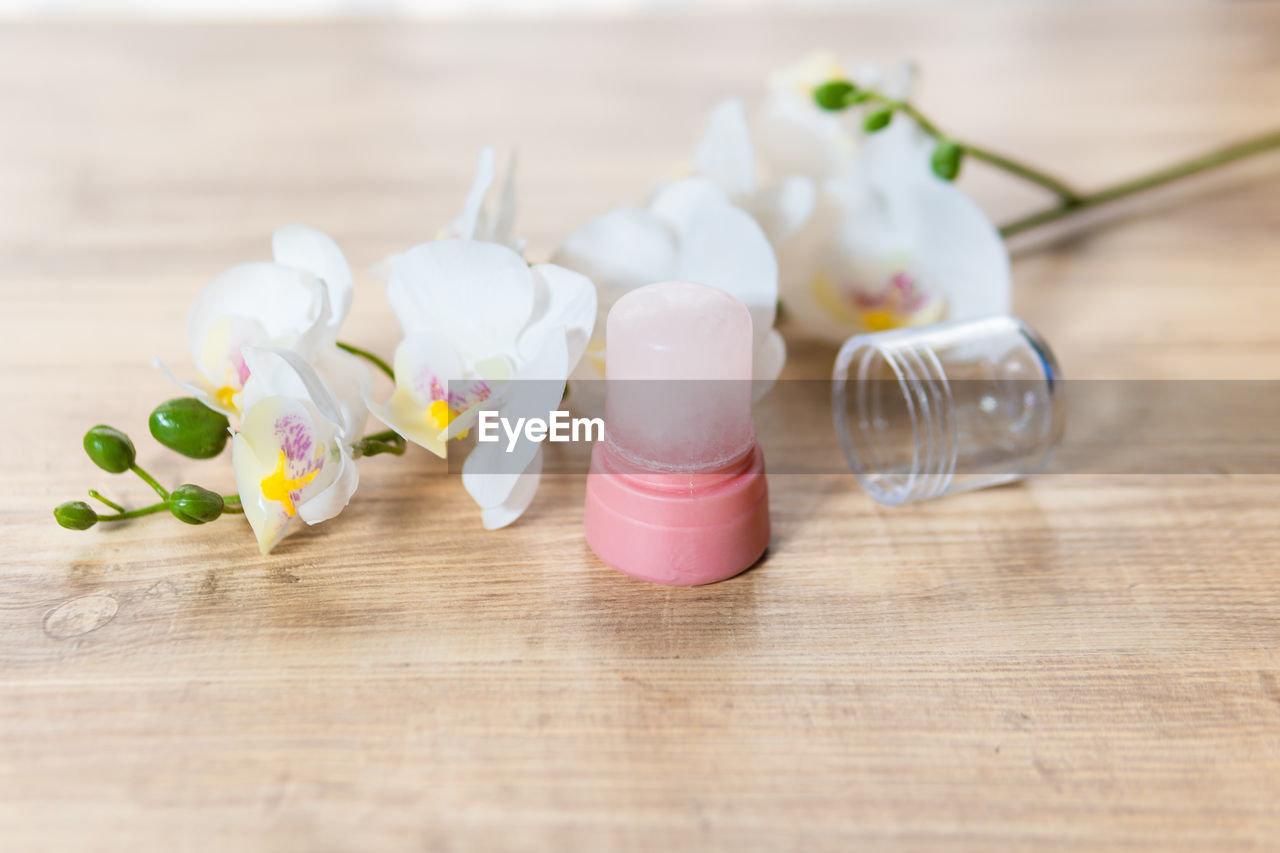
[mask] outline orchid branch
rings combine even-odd
[[[89,430],[84,439],[85,450],[95,465],[112,474],[132,472],[150,486],[161,499],[156,503],[130,510],[93,489],[88,490],[88,495],[115,512],[101,515],[85,501],[68,501],[56,507],[53,514],[58,524],[68,529],[85,530],[100,522],[117,522],[168,511],[178,519],[190,524],[205,524],[225,514],[244,514],[244,508],[239,494],[221,495],[189,482],[169,491],[153,476],[137,464],[135,447],[127,435],[111,427],[100,425]],[[186,398],[167,402],[156,410],[167,416],[158,427],[153,413],[152,434],[168,447],[194,458],[207,457],[211,441],[210,430],[219,430],[219,420],[206,417],[179,419],[174,417],[176,413],[196,411]],[[390,429],[363,437],[353,445],[353,457],[372,456],[386,453],[404,455],[407,445],[405,438]],[[226,417],[219,416],[224,432]]]
[[[1008,237],[1057,220],[1083,209],[1094,207],[1114,201],[1259,154],[1280,148],[1280,130],[1275,130],[1212,150],[1189,160],[1174,164],[1080,197],[1071,204],[1062,204],[1015,220],[1000,227],[1001,236]]]
[[[892,98],[872,89],[858,87],[848,81],[837,80],[826,83],[814,90],[815,101],[826,110],[839,111],[855,105],[869,102],[882,105],[878,109],[871,111],[864,120],[864,130],[874,133],[887,126],[895,113],[901,112],[915,121],[923,131],[938,143],[932,165],[935,173],[947,180],[952,180],[958,175],[963,156],[968,155],[1051,191],[1061,199],[1064,204],[1074,204],[1081,198],[1080,194],[1065,182],[1044,171],[979,145],[957,140],[944,132],[909,101]]]
[[[122,513],[126,511],[123,506],[107,498],[95,489],[88,489],[89,496],[99,501],[117,512]]]
[[[1045,171],[984,147],[957,140],[941,131],[938,126],[908,101],[891,98],[873,89],[859,87],[846,80],[832,80],[814,89],[814,99],[820,107],[832,111],[840,111],[858,104],[874,103],[880,105],[865,116],[862,127],[870,134],[888,126],[895,114],[901,112],[912,119],[937,143],[931,157],[932,171],[945,180],[953,180],[958,176],[963,159],[967,155],[1048,190],[1058,196],[1058,204],[1008,223],[999,228],[1002,237],[1008,237],[1063,218],[1079,211],[1108,203],[1240,160],[1280,148],[1280,130],[1275,130],[1218,148],[1198,156],[1089,193],[1083,193]]]
[[[173,504],[169,501],[162,501],[132,510],[128,510],[104,499],[91,490],[91,494],[116,509],[117,513],[113,515],[106,515],[98,514],[95,519],[99,522],[110,522],[121,521],[167,511],[173,511]],[[243,514],[244,510],[240,503],[238,494],[220,496],[223,502],[221,513]]]
[[[402,455],[406,452],[407,443],[404,437],[390,429],[365,436],[355,443],[353,450],[354,458],[368,457],[388,453],[395,455]]]
[[[97,515],[96,520],[100,522],[108,522],[121,521],[157,513],[165,511],[169,509],[169,503],[166,501],[161,501],[154,504],[131,510],[120,510],[116,515]]]
[[[148,472],[135,463],[129,465],[129,469],[149,486],[160,496],[162,500],[168,500],[170,493]]]

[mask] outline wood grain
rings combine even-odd
[[[424,453],[362,462],[361,491],[344,515],[261,558],[241,521],[189,528],[162,518],[77,535],[54,527],[49,508],[94,486],[140,502],[140,486],[96,471],[78,450],[84,428],[104,421],[132,431],[161,479],[231,486],[226,462],[184,462],[143,439],[149,407],[172,393],[149,359],[186,365],[183,324],[190,298],[217,271],[266,254],[272,228],[299,219],[334,234],[360,273],[348,338],[389,355],[395,328],[368,265],[432,234],[458,207],[480,145],[520,146],[521,224],[536,259],[586,216],[632,199],[686,157],[707,109],[723,94],[755,95],[765,72],[818,44],[878,62],[910,54],[923,64],[922,102],[946,128],[1032,157],[1092,186],[1276,123],[1280,112],[1280,6],[1265,4],[1042,4],[878,7],[834,17],[675,17],[620,21],[240,25],[10,24],[0,28],[0,285],[3,295],[0,449],[0,829],[4,849],[580,849],[1127,848],[1224,850],[1280,847],[1280,572],[1276,476],[1058,476],[901,510],[877,507],[844,476],[773,477],[774,542],[766,561],[737,580],[684,591],[641,585],[601,567],[581,540],[582,478],[551,477],[519,525],[487,534],[457,480]],[[1070,375],[1097,378],[1280,377],[1280,168],[1272,157],[1018,251],[1016,309],[1053,341]],[[972,168],[964,181],[998,219],[1032,209],[1036,194]],[[792,335],[789,377],[826,376],[833,350]]]

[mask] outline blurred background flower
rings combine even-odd
[[[839,343],[854,334],[1009,311],[1011,288],[1008,254],[995,227],[978,206],[954,185],[935,176],[928,166],[934,142],[907,115],[897,114],[886,128],[872,132],[863,127],[867,109],[825,110],[816,105],[813,90],[830,80],[849,80],[894,99],[907,99],[917,76],[913,64],[904,61],[885,71],[870,65],[854,66],[818,51],[770,75],[762,105],[750,119],[738,101],[728,101],[714,108],[695,155],[695,171],[716,183],[755,216],[777,249],[781,302],[800,331]],[[766,190],[756,190],[762,175],[768,183]]]

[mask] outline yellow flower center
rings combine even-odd
[[[292,517],[296,515],[296,509],[292,500],[291,493],[304,487],[316,478],[320,469],[314,470],[298,478],[287,478],[286,471],[288,460],[284,451],[280,450],[278,458],[277,467],[273,472],[261,481],[260,486],[262,493],[267,499],[280,502],[288,516]]]
[[[453,419],[454,414],[450,409],[446,401],[442,400],[434,400],[427,409],[426,416],[430,424],[436,429],[442,430],[446,428]]]
[[[215,398],[225,407],[234,411],[237,410],[233,397],[238,391],[229,385],[225,385],[215,390]]]
[[[862,321],[870,332],[877,332],[891,330],[907,324],[909,318],[901,317],[890,310],[880,309],[878,310],[866,310],[861,313]]]
[[[900,300],[891,295],[880,304],[869,306],[860,306],[843,294],[829,275],[820,271],[813,276],[810,282],[811,292],[818,307],[840,323],[853,329],[862,328],[869,332],[877,332],[912,326],[917,326],[941,321],[946,315],[946,299],[935,298],[912,310],[905,309]]]
[[[444,431],[456,417],[458,413],[453,411],[445,400],[441,399],[432,402],[427,409],[426,414],[427,421],[434,429]],[[470,432],[466,429],[456,437],[463,438]]]
[[[233,366],[226,370],[224,385],[216,389],[214,393],[215,399],[227,409],[238,414],[239,408],[234,399],[240,390],[233,383],[239,378]]]

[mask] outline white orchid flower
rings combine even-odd
[[[953,184],[933,176],[928,164],[932,143],[908,117],[899,114],[890,126],[864,141],[851,170],[823,182],[817,210],[811,220],[780,252],[783,305],[800,324],[822,337],[839,342],[853,334],[1007,312],[1011,302],[1011,278],[1008,252],[998,231],[979,206]]]
[[[740,299],[751,312],[754,331],[754,375],[758,397],[780,373],[787,353],[781,335],[774,329],[778,291],[778,267],[775,252],[760,225],[746,211],[731,203],[722,190],[708,178],[694,177],[673,182],[658,190],[647,208],[621,207],[595,218],[570,233],[552,257],[553,262],[582,273],[597,283],[599,290],[599,319],[586,356],[574,371],[573,401],[577,409],[594,415],[603,409],[602,381],[605,375],[605,316],[619,298],[632,289],[655,282],[683,279],[715,287]]]
[[[296,518],[312,525],[336,516],[348,503],[359,481],[351,446],[359,439],[366,419],[363,408],[353,411],[340,400],[299,353],[273,348],[247,347],[241,353],[249,372],[243,391],[244,416],[232,442],[232,462],[240,500],[263,554],[268,554],[291,529]],[[365,371],[362,383],[366,389],[369,382]]]
[[[350,267],[336,243],[322,232],[295,223],[276,230],[272,242],[274,261],[238,264],[215,278],[199,293],[188,314],[187,333],[189,350],[201,376],[194,382],[181,382],[157,359],[157,365],[175,382],[211,407],[231,416],[243,412],[242,392],[252,372],[241,354],[246,346],[270,346],[292,350],[310,364],[322,358],[326,363],[343,364],[342,355],[334,346],[338,330],[350,309],[353,296],[353,281]],[[346,398],[353,403],[360,398],[348,386]],[[351,372],[343,366],[340,379]]]
[[[546,416],[560,401],[568,374],[585,350],[596,317],[596,290],[589,278],[552,264],[527,265],[515,250],[493,243],[467,239],[451,239],[425,243],[392,258],[388,264],[388,299],[406,335],[395,352],[396,388],[387,403],[369,402],[372,413],[400,435],[443,457],[450,439],[465,436],[483,409]],[[482,522],[488,530],[505,526],[520,516],[533,498],[541,468],[541,453],[523,446],[499,461],[493,454],[505,452],[505,445],[477,445],[463,464],[463,484],[482,509]]]
[[[861,128],[862,110],[856,108],[834,113],[823,109],[814,102],[813,89],[833,79],[849,79],[861,87],[874,88],[890,98],[906,99],[914,86],[915,68],[910,62],[899,63],[886,73],[869,64],[851,69],[828,52],[815,52],[769,77],[765,102],[757,114],[753,126],[759,156],[766,172],[777,180],[799,175],[822,181],[848,171],[866,133]]]

